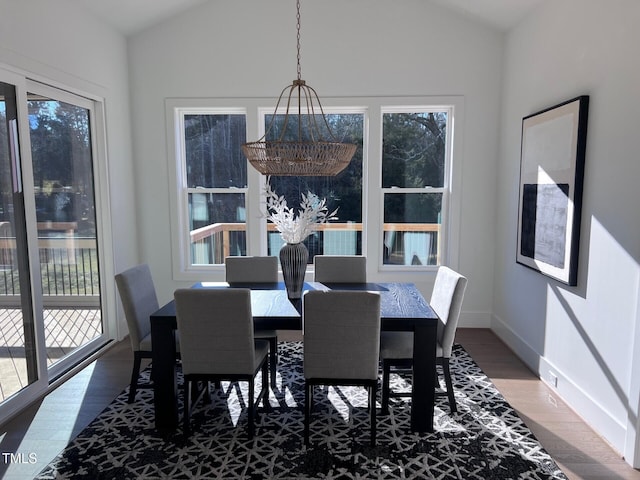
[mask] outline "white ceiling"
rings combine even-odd
[[[71,0],[78,4],[86,7],[99,17],[126,35],[134,34],[177,14],[209,0]]]
[[[209,0],[72,0],[89,9],[96,15],[126,35],[134,34],[166,19],[176,14],[203,3]],[[502,30],[508,30],[518,23],[534,8],[546,0],[428,0],[470,16]]]
[[[453,10],[467,14],[502,30],[508,30],[516,25],[531,11],[546,0],[430,0],[433,2],[450,8]]]

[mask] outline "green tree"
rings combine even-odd
[[[77,221],[80,234],[87,236],[95,236],[95,220],[92,157],[89,116],[86,109],[66,103],[39,97],[32,97],[28,102],[31,150],[38,221]]]
[[[335,138],[326,132],[326,125],[319,115],[315,125],[321,126],[321,134],[324,140],[333,140],[357,145],[356,152],[347,168],[335,176],[279,176],[271,178],[271,183],[276,193],[285,197],[290,206],[299,205],[302,193],[312,192],[322,198],[326,198],[329,210],[332,211],[338,208],[338,222],[362,222],[362,174],[363,114],[327,114],[327,121]],[[289,124],[283,140],[297,140],[297,114],[289,117]],[[267,139],[275,139],[281,137],[284,120],[284,115],[278,115]],[[308,134],[303,133],[303,140],[308,139]],[[267,125],[271,118],[266,118]]]

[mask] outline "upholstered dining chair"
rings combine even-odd
[[[231,256],[225,258],[226,281],[231,284],[236,283],[278,283],[278,258],[274,256]]]
[[[445,266],[441,266],[438,270],[430,301],[430,304],[440,319],[437,330],[436,363],[442,367],[447,392],[439,392],[436,394],[447,394],[451,413],[457,412],[449,364],[462,304],[467,283],[467,278]],[[413,332],[382,332],[381,336],[380,355],[383,373],[382,400],[382,413],[388,413],[389,397],[410,396],[408,393],[391,392],[390,385],[390,375],[393,371],[404,372],[410,372],[413,355]]]
[[[231,285],[236,284],[259,283],[278,283],[278,258],[274,256],[231,256],[225,258],[225,263],[226,281]],[[255,338],[261,339],[265,339],[269,341],[269,356],[270,382],[274,389],[276,388],[277,361],[278,359],[278,342],[277,331],[270,329],[255,329]]]
[[[378,381],[380,330],[380,295],[365,291],[309,291],[303,295],[303,326],[304,344],[303,363],[305,383],[305,400],[304,441],[308,446],[313,399],[313,390],[315,385],[345,385],[364,386],[368,389],[371,430],[371,446],[376,444],[376,396]]]
[[[255,340],[251,307],[250,290],[241,288],[233,289],[179,289],[174,292],[177,326],[180,333],[183,381],[183,416],[184,434],[187,438],[190,433],[190,418],[191,408],[198,398],[192,402],[192,382],[204,381],[208,392],[208,382],[233,381],[245,381],[249,384],[247,401],[248,421],[248,438],[253,439],[255,428],[255,418],[259,404],[263,402],[265,410],[269,410],[268,395],[268,342],[264,340]],[[261,389],[256,399],[255,393],[255,378],[261,370]]]
[[[130,268],[116,275],[115,280],[122,303],[128,327],[130,340],[134,356],[134,361],[131,378],[128,402],[133,403],[138,388],[152,388],[152,385],[138,385],[141,362],[143,358],[151,358],[152,354],[150,315],[159,308],[156,292],[148,264],[141,264]],[[179,352],[179,345],[178,336],[176,336],[176,351]]]
[[[314,258],[314,281],[324,283],[366,283],[366,256],[344,255],[316,255]]]

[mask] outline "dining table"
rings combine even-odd
[[[395,282],[332,283],[304,282],[303,291],[318,290],[365,290],[379,293],[381,300],[381,331],[405,331],[414,333],[412,392],[411,397],[411,429],[415,432],[433,432],[433,426],[436,372],[436,352],[438,317],[414,283]],[[176,335],[177,327],[175,301],[171,300],[150,316],[152,343],[152,372],[156,430],[164,434],[171,434],[178,427],[178,365],[176,361]],[[288,299],[284,282],[270,283],[252,283],[198,282],[192,288],[250,288],[252,315],[256,329],[303,330],[302,299]]]

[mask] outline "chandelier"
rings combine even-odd
[[[300,0],[296,0],[297,14],[297,79],[282,90],[265,134],[258,141],[245,143],[241,147],[244,154],[254,168],[264,175],[283,176],[334,176],[347,167],[356,150],[356,145],[337,141],[332,132],[316,91],[301,78],[300,53]],[[288,97],[281,131],[277,140],[267,140],[275,122],[277,112],[288,91]],[[286,134],[292,130],[295,138],[297,129],[297,141],[285,140]],[[322,135],[321,128],[328,132],[328,137]],[[292,120],[297,114],[297,120]]]

